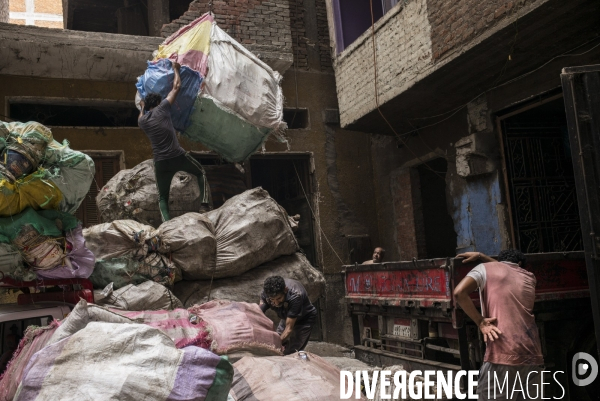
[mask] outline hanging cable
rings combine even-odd
[[[295,163],[293,163],[295,172],[299,183],[308,205],[310,210],[319,230],[324,237],[326,241],[342,265],[345,264],[341,258],[335,250],[329,240],[327,236],[324,232],[320,224],[320,220],[315,214],[310,201],[305,190],[296,167]]]
[[[376,48],[375,43],[374,15],[373,8],[373,0],[370,0],[370,5],[371,19],[372,23],[371,27],[372,35],[371,33],[373,52],[374,80],[375,94],[375,99],[376,107],[379,113],[385,122],[397,138],[410,153],[420,162],[428,169],[432,171],[438,177],[445,181],[445,177],[443,176],[433,169],[414,152],[397,132],[390,123],[384,115],[380,108],[379,102],[377,82],[378,75],[377,74]]]

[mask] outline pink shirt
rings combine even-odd
[[[484,361],[497,364],[508,365],[543,365],[543,358],[538,330],[532,310],[534,306],[536,281],[534,274],[521,268],[516,264],[505,262],[484,263],[486,276],[483,294],[483,300],[485,317],[497,317],[497,325],[502,333],[496,341],[487,341]]]

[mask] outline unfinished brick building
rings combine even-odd
[[[446,258],[465,251],[477,251],[493,255],[504,249],[516,247],[527,253],[559,253],[568,259],[570,253],[583,250],[582,236],[560,74],[563,67],[600,64],[600,4],[594,1],[520,0],[449,1],[433,0],[327,0],[341,123],[342,128],[370,133],[379,238],[392,260]],[[554,309],[536,310],[539,328],[545,333],[544,358],[554,369],[566,371],[572,344],[582,344],[586,338],[594,339],[589,297],[557,301]],[[590,399],[588,394],[562,380],[572,399]],[[418,308],[404,309],[421,317],[428,312]],[[377,317],[371,316],[377,329]]]
[[[321,303],[321,328],[314,331],[316,338],[343,343],[351,335],[340,309],[343,298],[343,287],[340,274],[342,264],[367,259],[378,240],[369,139],[365,133],[342,130],[339,125],[335,78],[333,72],[325,0],[257,1],[213,1],[213,11],[217,21],[230,34],[282,75],[285,100],[284,117],[290,128],[286,134],[290,147],[274,141],[267,142],[265,152],[259,152],[246,163],[244,179],[248,187],[263,186],[291,213],[302,215],[298,240],[311,262],[325,273],[330,283]],[[0,106],[3,119],[36,120],[50,126],[57,141],[67,139],[74,149],[86,151],[96,162],[96,180],[78,214],[86,225],[97,224],[99,219],[95,201],[96,192],[120,169],[131,168],[152,156],[149,141],[137,126],[137,111],[134,106],[135,82],[164,38],[209,9],[209,1],[109,0],[105,1],[65,0],[63,4],[64,30],[0,23]],[[199,144],[182,139],[182,147],[193,152],[205,165],[220,164],[219,158]]]

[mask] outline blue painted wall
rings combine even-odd
[[[502,244],[497,206],[501,201],[500,185],[498,173],[466,179],[452,180],[450,191],[453,202],[453,210],[452,215],[457,236],[457,252],[476,251],[491,255],[495,255],[501,251]]]

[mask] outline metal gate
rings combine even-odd
[[[565,115],[561,97],[557,96],[535,105],[531,105],[501,118],[501,125],[508,191],[511,199],[512,225],[515,245],[525,253],[560,252],[578,251],[583,249],[573,169],[569,149]]]
[[[600,285],[600,262],[598,258],[600,249],[600,115],[600,65],[565,68],[561,75],[566,109],[571,150],[572,151],[583,238],[590,291],[596,338],[600,340],[600,299],[599,295]]]

